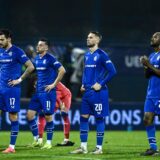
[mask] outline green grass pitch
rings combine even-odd
[[[143,157],[138,154],[148,148],[148,144],[145,131],[133,131],[129,132],[125,131],[109,131],[105,133],[103,148],[103,152],[105,152],[101,155],[93,155],[89,154],[89,153],[85,155],[80,154],[76,155],[70,154],[68,153],[73,150],[78,147],[79,147],[80,143],[79,138],[79,132],[73,131],[71,132],[70,136],[71,141],[75,141],[75,145],[72,147],[55,147],[55,145],[63,140],[63,132],[60,132],[56,131],[55,130],[53,142],[52,140],[53,148],[50,150],[42,150],[38,148],[28,148],[27,145],[33,141],[32,136],[30,132],[20,132],[17,141],[16,149],[16,153],[12,154],[4,154],[0,153],[0,160],[150,160],[154,159],[156,160],[160,160],[160,157]],[[1,151],[7,147],[9,142],[9,132],[2,132],[1,130],[0,135],[0,151]],[[96,140],[96,134],[97,133],[89,131],[88,148],[89,152],[95,148]],[[160,149],[160,131],[158,131],[157,134],[157,143]]]

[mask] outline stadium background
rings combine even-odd
[[[113,110],[115,109],[112,121],[117,120],[116,124],[111,123],[110,129],[125,129],[129,130],[136,129],[144,129],[142,122],[143,110],[143,102],[145,98],[147,82],[143,75],[143,71],[142,67],[139,63],[139,57],[144,54],[149,54],[151,50],[149,46],[151,36],[154,32],[159,31],[160,23],[159,19],[160,15],[159,7],[160,1],[158,0],[131,0],[133,1],[123,0],[120,1],[116,0],[109,1],[103,0],[82,0],[78,1],[72,0],[67,1],[63,0],[29,0],[25,1],[19,0],[0,0],[0,27],[6,27],[12,30],[14,34],[14,43],[23,48],[30,44],[35,46],[38,38],[44,36],[48,37],[51,41],[52,46],[55,48],[60,59],[66,56],[65,51],[65,47],[68,43],[72,43],[76,47],[86,49],[86,36],[89,30],[97,30],[101,32],[103,36],[101,47],[107,51],[115,64],[118,72],[117,76],[113,80],[109,85],[111,105]],[[134,112],[137,108],[142,111],[136,115],[141,118],[138,128],[134,123]],[[22,84],[22,97],[26,99],[27,81]],[[7,115],[4,114],[2,128],[8,129]],[[77,102],[73,102],[72,110],[76,111],[80,104]],[[22,108],[26,108],[28,101],[22,101]],[[122,116],[127,121],[126,125],[122,125]],[[72,125],[72,129],[77,129],[78,122],[74,125]],[[119,111],[121,117],[118,122],[119,113],[115,111]],[[21,129],[26,129],[24,124]],[[123,110],[126,114],[122,114]],[[157,124],[160,123],[157,119]]]

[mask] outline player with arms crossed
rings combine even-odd
[[[34,66],[26,55],[23,50],[12,44],[12,36],[11,31],[10,31],[6,29],[1,29],[0,32],[0,45],[4,50],[5,51],[0,54],[0,110],[4,111],[5,112],[9,112],[9,118],[11,122],[11,128],[10,143],[9,147],[5,150],[4,149],[3,153],[14,153],[15,151],[15,145],[17,137],[19,131],[18,114],[19,110],[20,112],[20,92],[21,92],[19,84],[34,70]],[[21,75],[22,66],[23,64],[27,67],[26,68],[25,72]]]
[[[159,153],[157,147],[156,141],[155,132],[156,131],[154,123],[154,119],[156,115],[160,115],[160,32],[155,32],[157,33],[154,33],[151,39],[151,46],[153,47],[154,51],[154,52],[150,54],[149,58],[146,57],[148,56],[144,56],[140,57],[140,61],[144,67],[146,78],[149,78],[148,88],[145,102],[144,107],[144,125],[146,126],[146,130],[149,144],[150,144],[150,149],[148,149],[143,153],[141,155],[147,156],[160,154]]]
[[[46,121],[47,141],[42,148],[43,149],[48,149],[52,148],[52,144],[51,143],[53,134],[54,124],[53,125],[52,115],[53,115],[56,102],[56,86],[60,81],[64,75],[65,74],[65,70],[61,63],[56,60],[56,59],[52,54],[48,53],[49,45],[49,41],[45,38],[43,38],[38,41],[37,49],[38,55],[35,57],[34,62],[37,73],[36,93],[33,95],[31,101],[29,105],[28,114],[27,112],[28,121],[30,128],[34,137],[34,141],[32,145],[33,147],[37,145],[38,141],[38,128],[35,117],[36,112],[39,112],[41,109],[44,112]]]
[[[56,106],[54,112],[55,112],[59,109],[60,109],[62,120],[63,118],[63,124],[64,136],[64,140],[61,144],[57,144],[57,146],[73,146],[74,144],[74,142],[69,141],[70,124],[70,121],[68,116],[68,112],[70,108],[71,104],[71,101],[72,95],[69,89],[64,85],[60,82],[59,82],[56,87]],[[38,125],[39,131],[39,139],[38,139],[40,147],[43,143],[43,136],[45,125],[46,123],[45,118],[43,113],[42,113],[40,114],[39,115],[39,121]]]
[[[104,118],[109,115],[109,111],[108,92],[107,84],[116,73],[116,70],[113,64],[109,58],[106,52],[98,48],[98,46],[102,38],[102,37],[99,32],[94,31],[90,31],[88,35],[87,40],[87,45],[89,49],[89,51],[85,54],[84,61],[84,66],[82,82],[81,91],[84,92],[82,99],[81,109],[80,126],[80,134],[81,144],[80,148],[77,149],[71,152],[72,154],[85,153],[83,154],[88,153],[87,146],[87,142],[89,126],[88,120],[90,115],[94,115],[96,119],[97,135],[97,144],[96,149],[92,152],[90,153],[95,154],[102,154],[102,146],[104,134],[105,126]]]

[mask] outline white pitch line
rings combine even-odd
[[[65,158],[72,159],[86,160],[104,160],[104,159],[90,158],[84,157],[86,158],[79,157],[75,156],[77,157],[67,156],[59,156],[45,155],[34,155],[36,154],[32,155],[32,157],[47,157],[48,159],[53,158],[63,158],[67,159]],[[11,157],[9,156],[13,157],[11,156],[15,157],[19,157],[26,156],[27,158],[28,154],[12,154],[8,155],[7,153],[7,157]]]

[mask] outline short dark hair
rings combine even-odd
[[[47,38],[43,37],[38,40],[41,41],[45,42],[45,44],[49,47],[50,46],[50,42]]]
[[[8,29],[0,29],[0,35],[5,35],[6,38],[12,38],[12,32]]]
[[[97,31],[91,31],[88,33],[91,33],[97,36],[97,38],[98,36],[101,42],[102,39],[102,35]]]

